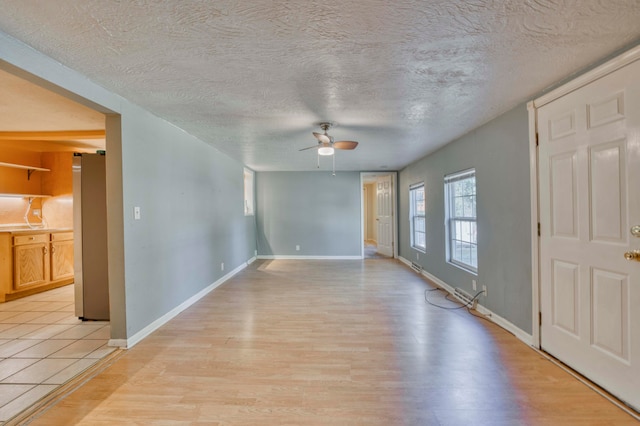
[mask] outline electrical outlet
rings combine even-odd
[[[257,252],[258,254],[257,250],[254,250],[254,256],[257,256]]]
[[[140,207],[136,206],[134,208],[134,220],[140,220],[141,218],[141,211]]]
[[[484,293],[484,297],[487,297],[488,295],[488,293],[486,285],[482,285],[482,289]]]
[[[416,253],[416,259],[419,260],[419,253]]]
[[[224,271],[224,264],[222,261],[221,266],[221,271]]]
[[[474,291],[477,290],[477,283],[475,279],[472,279],[472,288]]]
[[[39,209],[33,209],[33,216],[38,217],[38,218],[41,217],[41,210]]]
[[[300,246],[298,245],[296,245],[296,251],[300,251]]]

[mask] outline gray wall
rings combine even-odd
[[[133,105],[125,105],[122,110],[124,205],[125,269],[128,335],[136,332],[245,262],[254,255],[255,245],[254,217],[244,216],[244,184],[243,165],[172,125]],[[133,220],[134,205],[141,208],[141,220]]]
[[[107,114],[113,114],[107,119],[108,133],[121,128],[121,140],[112,134],[107,136],[107,173],[109,245],[109,263],[112,339],[127,339],[252,257],[255,249],[255,223],[253,217],[245,217],[243,207],[243,165],[176,127],[155,116],[14,39],[0,33],[0,67]],[[133,221],[133,206],[141,206],[142,220]],[[226,270],[219,269],[222,261]]]
[[[532,334],[531,254],[528,119],[526,105],[521,105],[409,166],[399,173],[399,224],[400,256],[408,260],[419,263],[425,270],[453,287],[460,287],[473,294],[471,280],[477,278],[479,291],[483,284],[487,286],[488,297],[480,299],[480,303],[526,332]],[[469,168],[476,168],[478,239],[478,277],[448,263],[445,256],[444,175]],[[409,185],[425,181],[427,254],[420,253],[418,261],[416,250],[410,247],[409,209]]]
[[[268,256],[360,256],[362,244],[361,229],[361,185],[359,172],[336,172],[336,177],[326,170],[316,172],[260,172],[256,174],[258,249],[258,254]],[[300,251],[296,251],[296,245],[300,245]]]

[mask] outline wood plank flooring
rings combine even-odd
[[[33,425],[191,424],[210,425],[615,425],[638,424],[633,418],[502,329],[463,310],[443,310],[425,303],[423,291],[432,287],[413,271],[394,260],[334,261],[277,261],[257,261],[120,357],[115,363],[33,421]],[[433,291],[428,297],[443,304],[452,304]]]

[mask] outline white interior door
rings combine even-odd
[[[386,256],[393,256],[393,218],[392,175],[377,176],[376,187],[376,203],[377,241],[377,252]]]
[[[625,254],[640,249],[640,238],[632,236],[631,227],[640,224],[640,191],[634,184],[640,184],[640,61],[636,61],[538,109],[539,152],[540,268],[541,345],[543,349],[600,385],[635,408],[640,410],[640,261],[625,259]]]

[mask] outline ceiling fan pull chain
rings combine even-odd
[[[332,155],[333,163],[333,169],[332,176],[335,176],[335,159],[336,155],[334,155],[336,154]]]

